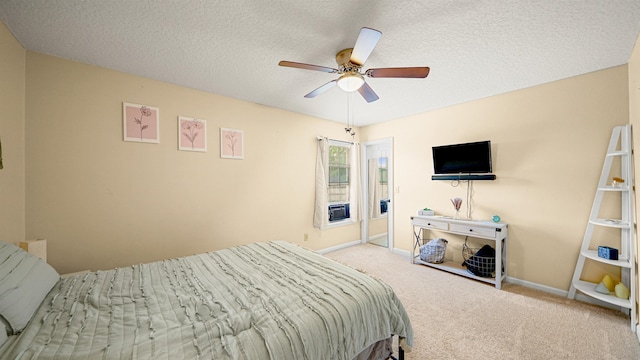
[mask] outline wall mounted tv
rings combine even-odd
[[[495,176],[492,172],[491,149],[491,142],[488,140],[484,141],[438,146],[432,147],[434,171],[433,180],[495,180]]]

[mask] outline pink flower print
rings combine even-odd
[[[236,132],[230,132],[232,133],[227,133],[225,136],[226,139],[229,140],[228,145],[230,148],[232,152],[232,156],[236,156],[235,152],[236,150],[236,146],[239,139],[235,136],[239,134]]]
[[[141,114],[140,118],[136,118],[134,115],[134,122],[140,126],[140,139],[142,142],[143,138],[143,131],[149,127],[149,125],[143,123],[144,119],[145,116],[150,117],[152,114],[152,110],[145,106],[141,106],[140,110]]]
[[[184,121],[181,125],[182,129],[187,130],[182,133],[191,143],[192,149],[195,148],[194,143],[199,133],[198,129],[199,130],[203,128],[204,126],[203,122],[197,119],[190,121]]]

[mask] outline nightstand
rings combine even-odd
[[[31,254],[39,257],[46,261],[47,259],[47,239],[38,239],[36,240],[31,240],[23,241],[19,242],[19,247]]]

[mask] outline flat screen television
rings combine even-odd
[[[464,174],[487,174],[492,173],[491,148],[491,141],[485,141],[439,146],[432,147],[434,174],[441,175]]]

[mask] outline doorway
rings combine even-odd
[[[393,204],[392,200],[393,190],[392,138],[384,139],[366,142],[362,144],[361,154],[362,158],[362,171],[363,207],[362,238],[364,242],[388,248],[393,250]]]

